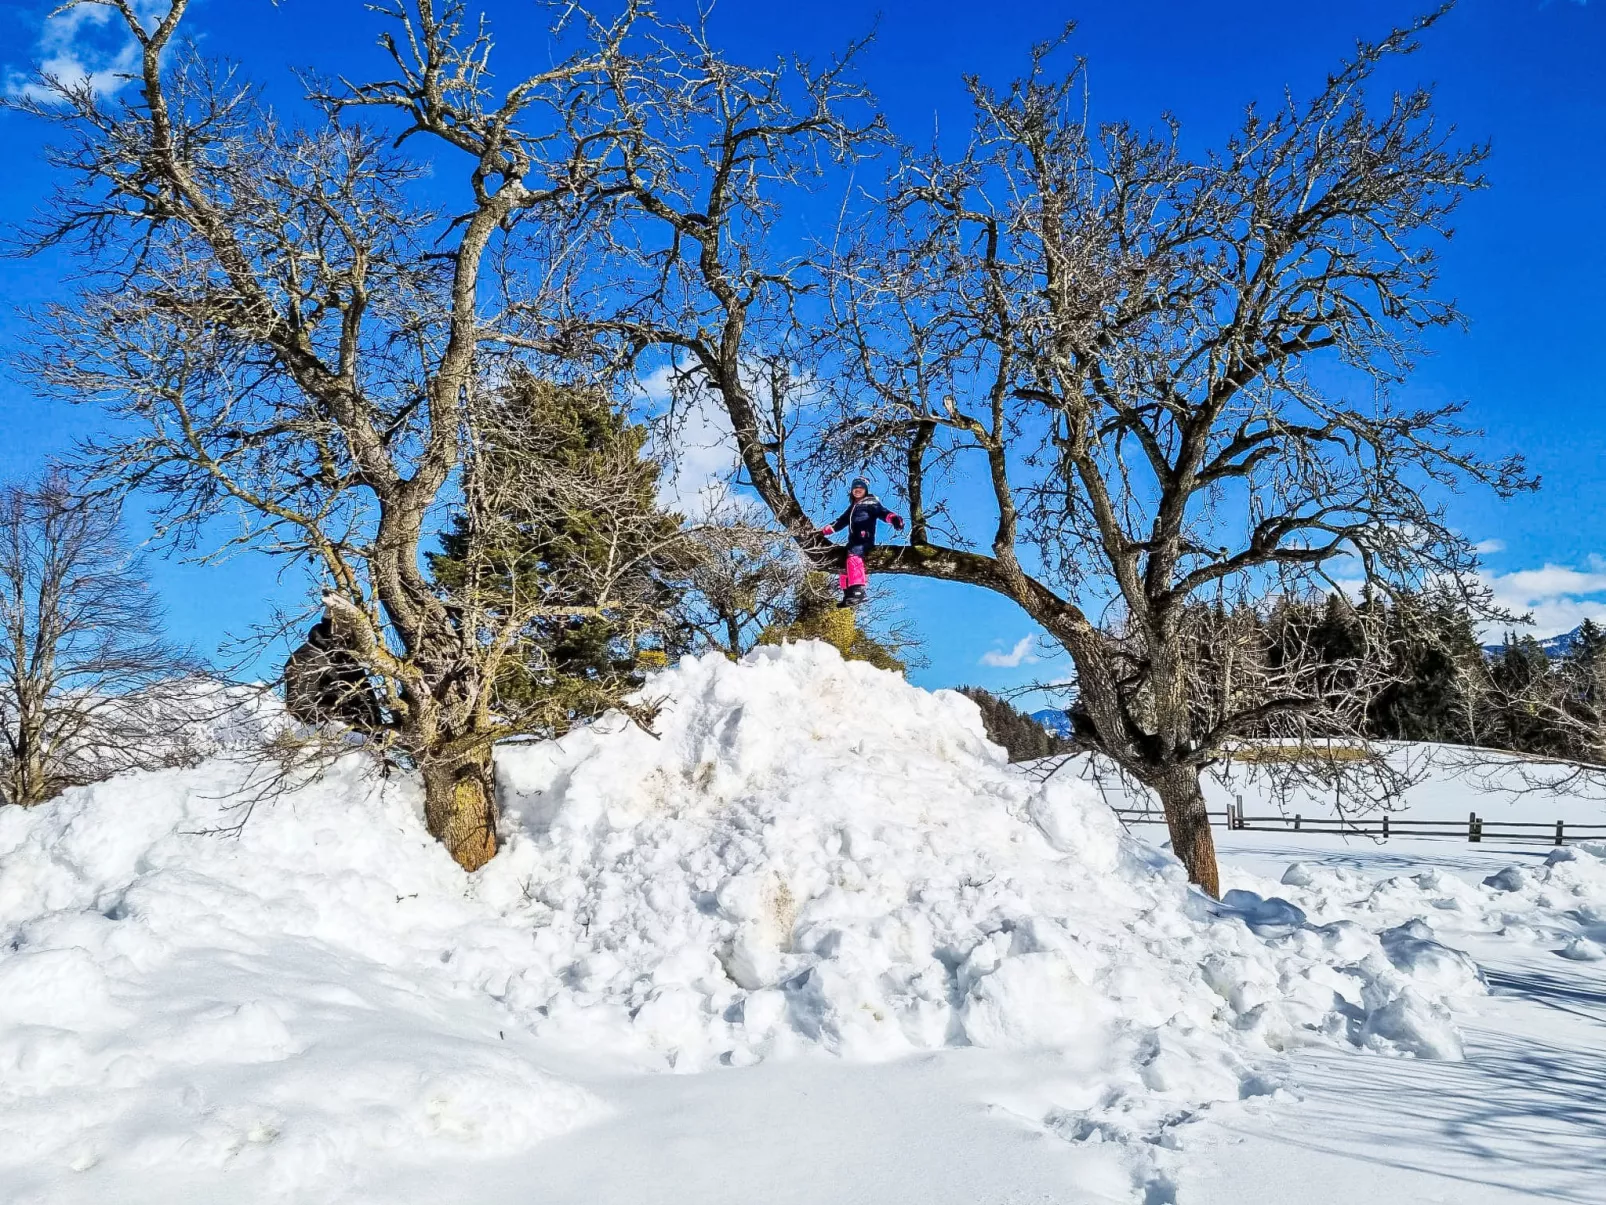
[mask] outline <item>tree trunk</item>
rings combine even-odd
[[[23,806],[34,806],[45,799],[45,778],[42,725],[35,709],[29,706],[19,718],[11,786],[13,802]]]
[[[1190,767],[1172,767],[1149,783],[1160,797],[1165,813],[1173,850],[1187,870],[1189,879],[1212,897],[1220,897],[1219,876],[1213,837],[1197,769]]]
[[[425,793],[425,814],[428,831],[444,845],[458,864],[468,871],[478,870],[497,853],[497,809],[491,753],[487,748],[462,761],[447,765],[423,765],[422,771]]]

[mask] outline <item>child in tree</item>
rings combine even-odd
[[[846,569],[839,577],[839,585],[844,594],[839,606],[847,607],[856,606],[865,601],[867,581],[865,558],[876,543],[876,523],[886,519],[898,532],[903,530],[904,520],[879,502],[870,492],[866,478],[856,477],[850,484],[850,501],[846,510],[833,523],[822,528],[820,534],[828,536],[846,528],[848,534]]]

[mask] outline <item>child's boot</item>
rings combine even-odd
[[[844,592],[841,605],[851,607],[860,605],[865,601],[867,578],[866,568],[861,555],[851,549],[844,566],[845,572],[838,578]]]

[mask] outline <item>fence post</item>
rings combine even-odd
[[[1382,817],[1382,836],[1385,841],[1390,837],[1390,823],[1388,814],[1384,813]]]
[[[1478,819],[1475,812],[1469,813],[1468,836],[1468,841],[1475,843],[1480,841],[1480,836],[1478,823]]]
[[[1294,831],[1300,831],[1302,820],[1301,814],[1296,814],[1294,818]]]
[[[1244,814],[1242,793],[1235,796],[1235,809],[1232,827],[1240,830],[1244,828],[1243,812]]]
[[[1556,824],[1555,839],[1555,845],[1559,847],[1565,845],[1564,834],[1564,821],[1558,820]]]

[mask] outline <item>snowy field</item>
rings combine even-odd
[[[238,840],[200,835],[244,789],[251,768],[226,760],[79,789],[40,809],[0,809],[0,1202],[572,1202],[577,1204],[1175,1202],[1605,1200],[1606,849],[1341,839],[1301,834],[1221,832],[1226,897],[1217,905],[1190,891],[1151,827],[1128,835],[1088,783],[1023,776],[983,739],[974,706],[953,693],[927,693],[819,646],[790,646],[733,665],[714,656],[661,674],[646,693],[668,699],[655,736],[609,724],[500,757],[509,841],[486,870],[466,878],[422,830],[417,795],[402,777],[373,781],[355,760],[256,814]]]
[[[1581,828],[1587,840],[1606,835],[1606,785],[1596,776],[1582,776],[1568,763],[1526,760],[1502,752],[1441,745],[1383,743],[1387,760],[1397,776],[1398,792],[1378,791],[1378,780],[1353,772],[1337,791],[1291,786],[1284,792],[1273,791],[1263,770],[1240,762],[1228,765],[1222,778],[1209,773],[1202,782],[1209,811],[1222,815],[1241,797],[1245,813],[1252,821],[1291,824],[1296,815],[1313,824],[1365,821],[1371,832],[1384,812],[1394,821],[1423,820],[1463,829],[1473,811],[1497,834],[1514,837],[1525,826],[1534,826],[1524,840],[1549,841],[1556,821]],[[1085,757],[1026,763],[1040,773],[1049,769],[1090,782],[1111,806],[1160,814],[1157,801],[1134,792],[1116,776],[1098,773]]]
[[[1313,888],[1277,888],[1319,918],[1343,899],[1364,924],[1370,915],[1419,913],[1445,944],[1465,951],[1480,965],[1490,993],[1456,1009],[1465,1054],[1461,1060],[1359,1059],[1312,1047],[1294,1054],[1288,1066],[1289,1100],[1247,1103],[1193,1127],[1181,1145],[1183,1201],[1204,1205],[1297,1199],[1314,1205],[1361,1200],[1412,1202],[1601,1202],[1606,1200],[1606,966],[1598,946],[1606,936],[1606,864],[1581,851],[1554,852],[1529,844],[1475,846],[1451,841],[1347,842],[1340,837],[1219,832],[1227,887],[1269,890],[1294,863],[1312,869]]]

